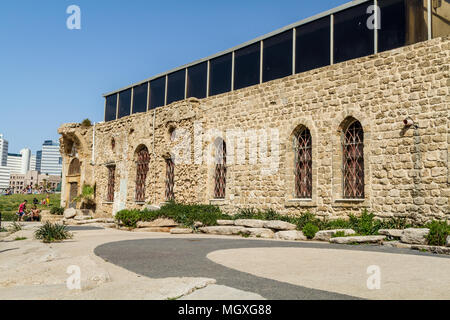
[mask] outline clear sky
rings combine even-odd
[[[34,154],[41,146],[44,140],[58,140],[57,128],[63,123],[79,122],[86,118],[96,122],[103,120],[104,105],[103,94],[145,79],[157,74],[224,50],[305,18],[345,3],[350,0],[208,0],[163,0],[159,1],[149,0],[16,0],[0,2],[0,133],[4,134],[10,145],[10,151],[15,153],[25,147],[31,148]],[[70,30],[66,28],[67,7],[74,4],[81,8],[81,30]]]

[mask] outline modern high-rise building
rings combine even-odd
[[[4,139],[3,134],[0,134],[0,166],[5,166],[7,165],[8,149],[8,141]]]
[[[9,187],[10,179],[10,170],[8,167],[4,166],[0,166],[0,191],[3,191]]]
[[[40,171],[42,174],[55,175],[61,175],[62,171],[62,156],[61,158],[59,143],[49,140],[44,142],[42,147]],[[38,165],[38,158],[37,163]]]
[[[7,160],[7,166],[12,174],[21,174],[22,164],[22,154],[8,153]]]
[[[42,153],[42,151],[37,151],[36,153],[36,157],[35,170],[39,172],[41,172]]]

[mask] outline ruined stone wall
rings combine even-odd
[[[140,145],[146,145],[151,155],[150,167],[146,185],[148,203],[158,204],[164,202],[166,170],[165,159],[181,141],[171,141],[169,132],[171,127],[188,130],[192,139],[189,143],[192,163],[177,164],[175,170],[175,196],[178,201],[217,204],[232,214],[240,208],[272,208],[282,213],[300,214],[307,211],[332,218],[360,212],[366,208],[380,216],[404,216],[420,220],[450,217],[449,158],[450,127],[449,96],[450,37],[445,37],[318,69],[232,92],[200,100],[190,99],[148,112],[97,125],[95,129],[95,164],[88,168],[89,152],[82,153],[85,176],[93,175],[92,182],[96,183],[97,214],[107,216],[124,208],[141,208],[142,204],[134,202],[136,170],[135,152]],[[341,141],[343,125],[350,118],[360,121],[364,130],[365,180],[365,200],[344,200],[342,193],[342,152]],[[313,176],[313,197],[309,200],[294,198],[294,166],[293,133],[301,126],[309,127],[312,136]],[[247,142],[245,149],[245,163],[237,163],[230,148],[236,144],[225,134],[233,128],[244,133],[259,130],[280,138],[278,163],[264,162],[260,154],[254,163],[250,156],[254,151],[259,153],[262,143],[255,147]],[[226,199],[214,200],[214,164],[196,163],[194,154],[203,150],[203,156],[212,152],[207,148],[221,132],[227,144],[227,178]],[[106,203],[108,163],[116,163],[115,203]],[[82,134],[84,129],[71,126],[59,129],[63,136]],[[216,131],[216,135],[204,136],[200,142],[194,139],[194,130],[201,128],[204,133]],[[406,128],[402,121],[410,117],[416,125]],[[269,144],[268,157],[276,155],[276,147]],[[92,142],[92,131],[87,130],[84,135]],[[65,169],[70,157],[64,156]],[[115,141],[114,151],[111,144],[112,137]]]

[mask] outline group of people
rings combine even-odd
[[[38,203],[39,205],[39,201],[36,197],[33,200],[33,205],[30,211],[27,211],[27,206],[28,202],[29,201],[25,200],[19,205],[18,214],[19,221],[29,220],[32,221],[40,221],[41,215],[40,217],[41,210],[37,208]],[[48,193],[46,197],[41,201],[41,205],[51,206],[50,205],[50,199]]]

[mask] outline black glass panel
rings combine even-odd
[[[234,85],[234,89],[239,89],[258,84],[260,83],[260,43],[256,43],[235,52],[235,66]]]
[[[427,40],[428,35],[427,26],[427,15],[426,0],[379,0],[378,4],[381,11],[380,27],[382,28],[378,32],[378,48],[380,52],[392,49],[422,41]]]
[[[303,72],[322,67],[330,64],[330,17],[326,17],[296,28],[296,73]]]
[[[105,118],[105,122],[113,120],[116,120],[117,102],[117,94],[116,94],[106,97],[106,103]]]
[[[293,53],[293,30],[288,31],[265,40],[263,46],[264,50],[263,59],[263,81],[269,81],[285,77],[292,74]]]
[[[131,111],[131,89],[129,89],[119,93],[119,116],[117,117],[121,118],[130,115]]]
[[[168,75],[168,87],[167,104],[169,104],[173,102],[183,100],[185,97],[185,69],[184,69]]]
[[[148,83],[146,83],[141,85],[134,87],[133,108],[133,113],[146,112],[147,110],[147,105],[148,87]]]
[[[200,99],[206,97],[207,85],[207,63],[205,62],[200,64],[199,64],[189,68],[188,71],[188,86],[187,97],[195,97]]]
[[[374,53],[374,29],[368,28],[367,23],[368,20],[373,13],[368,14],[367,12],[368,6],[373,5],[371,1],[335,14],[334,19],[334,60],[336,63],[360,57],[370,55]]]
[[[166,78],[162,77],[157,79],[150,82],[150,107],[148,108],[153,109],[162,106],[164,106],[165,102],[165,94]]]
[[[210,96],[211,96],[231,91],[231,85],[232,63],[232,55],[231,53],[214,59],[210,61]]]

